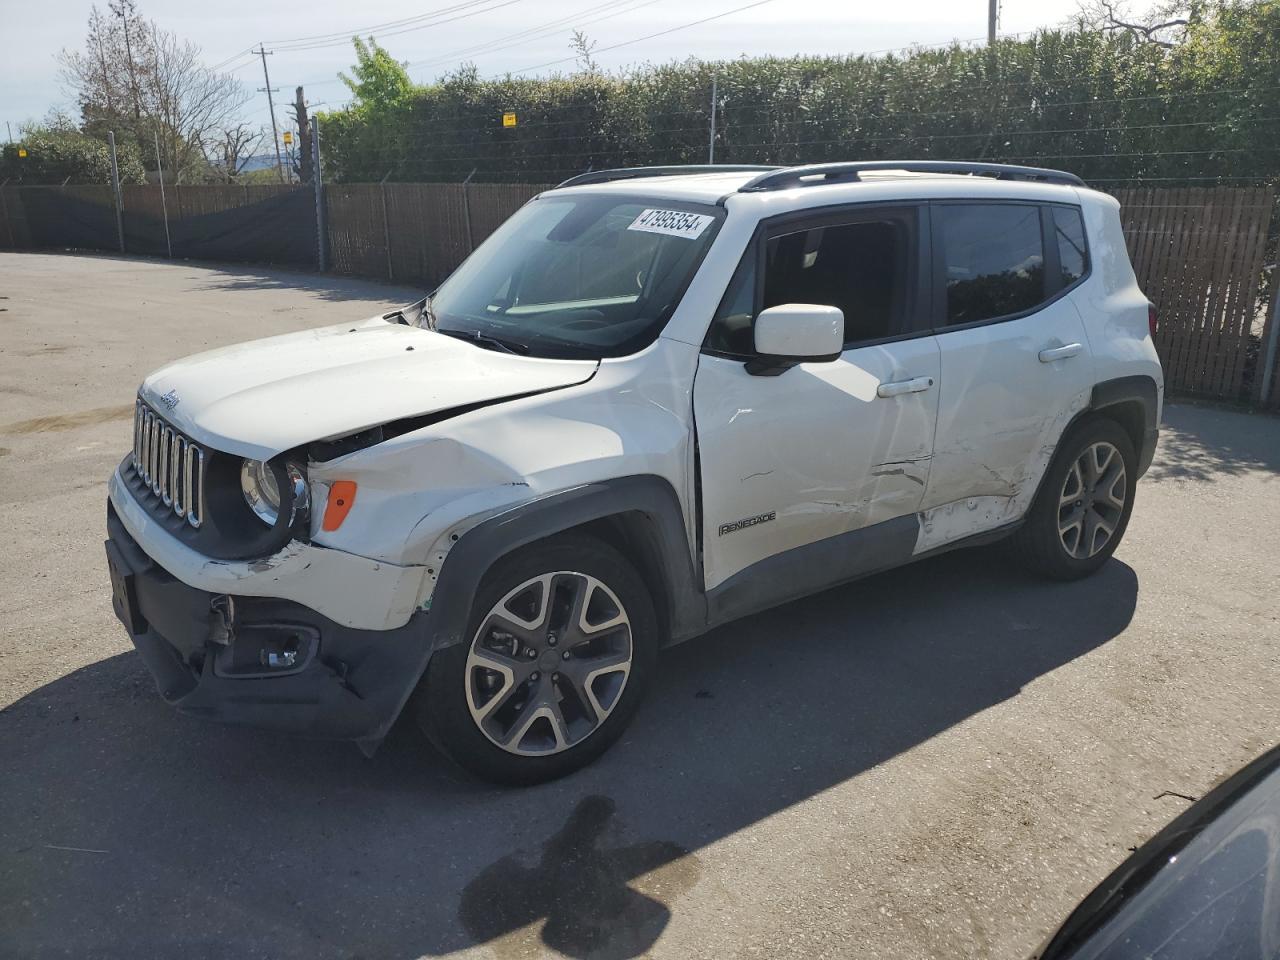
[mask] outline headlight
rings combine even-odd
[[[281,480],[285,481],[288,485],[285,491],[287,504],[290,511],[289,526],[293,525],[299,514],[306,511],[309,506],[309,492],[306,479],[300,467],[294,463],[276,464],[246,458],[241,465],[241,484],[244,497],[251,510],[269,527],[275,527],[278,521],[281,507]]]

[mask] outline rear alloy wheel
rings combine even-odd
[[[587,537],[567,536],[523,549],[496,564],[477,591],[466,641],[434,654],[418,698],[419,723],[432,741],[457,763],[483,778],[504,783],[528,784],[560,777],[594,760],[619,736],[640,700],[659,646],[653,603],[642,579],[623,557],[603,542]]]
[[[1061,580],[1077,579],[1095,571],[1113,554],[1123,536],[1132,508],[1136,477],[1136,460],[1131,439],[1123,428],[1114,421],[1098,417],[1077,424],[1064,435],[1022,526],[1010,537],[1009,545],[1018,559],[1044,575]]]
[[[1123,457],[1114,445],[1105,441],[1090,444],[1070,467],[1060,491],[1058,528],[1063,548],[1074,558],[1084,560],[1093,557],[1104,548],[1114,534],[1124,514],[1127,501],[1127,471]]]

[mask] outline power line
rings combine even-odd
[[[915,42],[901,46],[854,52],[855,53],[831,55],[834,58],[854,58],[876,56],[882,54],[918,52],[980,43],[985,39],[980,38],[957,39],[955,38],[930,44],[924,44]],[[406,66],[413,67],[451,61],[460,56],[464,56],[472,52],[492,52],[520,44],[516,43],[494,46],[490,49],[479,49],[488,47],[490,43],[499,44],[508,37],[503,37],[478,45],[474,48],[466,48],[440,58],[409,62]],[[573,26],[584,26],[639,9],[661,0],[644,0],[633,7],[606,15],[592,20],[569,24]],[[341,82],[339,77],[327,77],[302,81],[306,86],[321,86]],[[1012,40],[1024,38],[1033,35],[1034,31],[1001,35],[1000,39]],[[592,52],[603,52],[648,38],[644,37],[603,48]],[[697,23],[678,26],[650,36],[657,36],[695,25]],[[507,74],[493,75],[489,80],[500,80],[505,78]],[[561,63],[577,59],[576,55],[557,62]],[[530,28],[529,32],[543,29],[550,25],[545,25],[541,28]],[[612,0],[613,3],[622,2],[633,2],[633,0]],[[725,16],[737,11],[729,11],[716,16]],[[517,72],[528,72],[539,67],[533,67]],[[587,11],[581,11],[579,15],[585,13],[594,8],[589,7]],[[563,18],[569,22],[575,18]],[[513,34],[509,37],[521,36],[519,34]],[[604,4],[605,8],[613,4]],[[764,3],[772,0],[763,0]]]
[[[660,2],[660,0],[641,0],[641,4],[633,0],[609,0],[607,3],[591,6],[573,15],[525,29],[472,46],[450,52],[437,58],[411,61],[403,66],[409,68],[438,63],[448,63],[479,52],[492,52],[519,45],[530,40],[539,40],[540,35],[548,35],[565,26],[583,27],[626,13]],[[627,4],[636,4],[629,9],[624,9],[588,20],[575,23],[576,17]],[[307,86],[320,87],[330,83],[340,83],[340,77],[324,77],[302,82]]]
[[[207,68],[211,71],[216,72],[225,68],[232,69],[239,69],[237,68],[228,68],[228,65],[239,59],[246,57],[252,58],[253,54],[252,48],[247,48]],[[246,62],[252,62],[251,59]]]
[[[276,43],[279,50],[294,52],[343,46],[351,42],[353,36],[361,35],[381,39],[432,27],[439,26],[511,6],[524,0],[470,0],[470,2],[417,18],[411,24],[391,29],[363,29],[331,35],[330,39]],[[462,10],[451,17],[439,15],[452,10]],[[482,9],[469,9],[482,5]]]
[[[405,66],[413,68],[457,61],[476,55],[497,52],[554,33],[567,26],[575,29],[601,22],[654,4],[662,0],[609,0],[609,2],[590,7],[568,16],[479,44],[453,51],[447,54],[409,63]],[[618,7],[610,12],[585,20],[577,18]]]
[[[358,34],[366,34],[384,29],[389,29],[430,19],[438,16],[481,5],[489,0],[465,0],[467,1],[425,13],[402,19],[328,33],[296,38],[269,40],[274,45],[283,46],[298,43],[304,43],[334,39],[349,40],[351,36]]]
[[[640,37],[595,49],[592,53],[603,53],[707,23],[750,9],[774,2],[776,0],[754,0],[756,1],[708,17],[682,24]],[[499,75],[490,78],[495,79],[505,75],[526,73],[546,67],[574,61],[579,59],[577,55],[555,60]]]

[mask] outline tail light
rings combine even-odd
[[[1155,338],[1158,326],[1158,314],[1155,305],[1149,303],[1148,312],[1149,331],[1152,338]]]

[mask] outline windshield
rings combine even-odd
[[[423,322],[440,332],[476,340],[477,345],[534,356],[599,358],[629,354],[651,342],[670,317],[724,217],[721,208],[652,198],[608,196],[551,196],[527,204],[490,237],[427,301]]]

